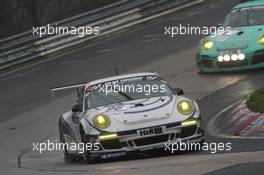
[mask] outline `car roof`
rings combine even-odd
[[[130,78],[144,76],[161,76],[158,73],[154,72],[144,72],[140,73],[126,74],[123,75],[115,76],[113,76],[109,77],[96,80],[90,82],[86,85],[93,85],[102,83],[110,81],[112,81],[120,79]]]
[[[257,6],[261,6],[264,5],[264,0],[257,0],[253,1],[250,1],[242,3],[241,3],[233,8],[233,11],[235,9],[244,8]]]

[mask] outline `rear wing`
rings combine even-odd
[[[52,88],[51,91],[50,89],[52,97],[55,97],[55,93],[59,91],[62,91],[72,89],[76,89],[77,96],[79,97],[83,94],[80,93],[82,93],[82,89],[84,89],[87,83],[83,83],[79,84],[69,85],[65,86]]]

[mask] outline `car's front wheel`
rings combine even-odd
[[[198,72],[199,74],[203,74],[204,70],[203,71],[204,68],[202,62],[199,58],[199,55],[197,55],[196,58],[196,64],[198,68]]]
[[[63,143],[63,150],[62,152],[64,160],[66,163],[71,163],[76,161],[77,160],[77,156],[75,155],[73,155],[68,152],[65,140],[63,133],[63,129],[61,128],[59,128],[60,143]]]
[[[91,151],[86,149],[86,144],[89,144],[90,140],[84,135],[86,134],[82,134],[82,140],[85,146],[84,145],[84,149],[83,158],[86,164],[91,164],[96,162],[97,159],[98,161],[98,157],[90,153],[90,152]]]
[[[89,152],[91,151],[85,150],[83,154],[83,158],[86,164],[91,164],[95,162],[95,160],[94,156]]]
[[[204,67],[202,63],[203,62],[198,62],[197,65],[198,69],[198,73],[201,74],[205,73],[204,72]]]

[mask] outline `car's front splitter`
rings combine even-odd
[[[166,143],[155,144],[157,145],[152,145],[151,147],[138,149],[137,150],[133,150],[127,151],[129,150],[123,151],[125,150],[106,152],[93,152],[90,154],[92,154],[97,157],[101,157],[99,158],[104,159],[119,158],[129,156],[133,156],[141,152],[146,151],[155,150],[166,151],[166,148],[169,143],[165,142]],[[173,143],[176,144],[180,142],[183,143],[202,143],[204,140],[204,136],[201,132],[200,134],[198,134],[188,138],[175,140]]]
[[[218,52],[216,53],[208,53],[202,52],[198,54],[197,55],[196,60],[197,64],[200,69],[200,73],[220,73],[237,72],[255,69],[262,68],[264,67],[264,50],[262,49],[255,51],[255,50],[248,52],[244,52],[245,56],[245,60],[238,60],[234,61],[234,60],[227,61],[223,60],[222,62],[219,62],[217,57],[222,54]],[[237,50],[239,49],[235,49],[233,50]]]
[[[208,68],[204,67],[201,72],[202,73],[224,73],[237,72],[250,70],[264,68],[264,63],[260,63],[262,64],[250,65],[237,67],[221,68]]]
[[[176,126],[178,127],[167,128],[167,132],[164,134],[160,135],[156,135],[148,137],[139,137],[135,134],[123,135],[123,136],[116,139],[106,140],[108,141],[103,141],[97,140],[97,142],[101,144],[101,149],[96,151],[92,150],[91,153],[96,153],[94,154],[103,153],[112,153],[121,152],[142,151],[149,150],[153,149],[160,148],[166,145],[167,142],[179,142],[180,140],[185,141],[190,140],[188,141],[193,141],[198,142],[204,140],[204,135],[203,130],[200,125],[200,123],[196,124],[198,125],[194,125],[185,127]]]

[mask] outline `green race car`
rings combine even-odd
[[[199,42],[198,51],[196,58],[197,65],[200,73],[226,72],[235,71],[246,70],[264,67],[264,0],[256,0],[253,1],[242,3],[236,6],[232,9],[230,14],[226,18],[224,24],[217,27],[223,27],[223,30],[217,30],[216,34],[204,38]]]

